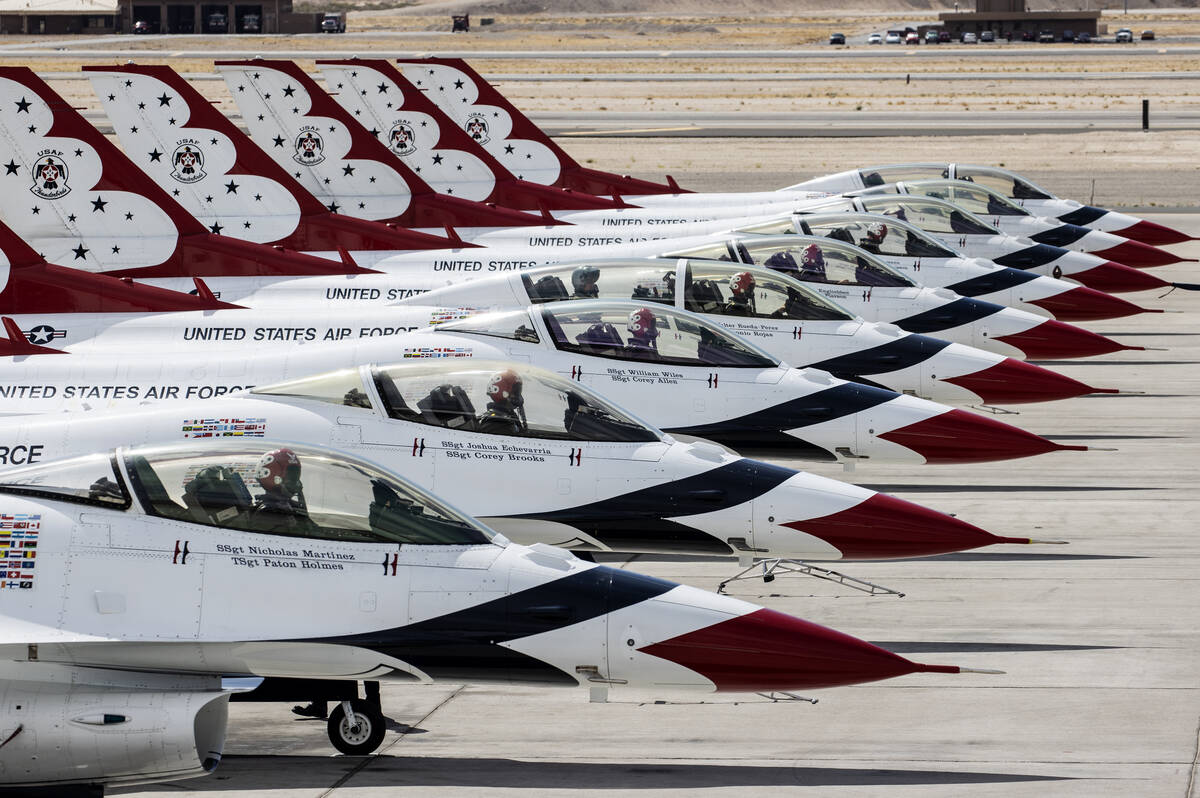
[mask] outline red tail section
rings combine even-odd
[[[89,271],[132,276],[320,275],[353,272],[338,262],[265,247],[220,236],[220,224],[207,229],[93,127],[27,67],[0,67],[0,133],[8,150],[0,185],[0,213],[17,234],[54,260]]]
[[[523,142],[531,142],[541,146],[557,161],[558,173],[548,185],[604,196],[629,196],[686,193],[668,175],[666,185],[583,167],[474,70],[465,60],[457,58],[432,58],[404,60],[404,64],[423,65],[440,65],[452,68],[463,74],[473,85],[479,104],[496,108],[501,115],[507,115],[509,132],[503,140],[492,139],[499,146],[505,147],[512,156],[521,156],[517,151]],[[530,172],[530,179],[542,181],[534,172]],[[499,151],[493,148],[493,155]]]
[[[45,354],[67,354],[66,352],[33,344],[12,318],[3,317],[2,321],[6,337],[0,339],[0,356],[21,356]]]

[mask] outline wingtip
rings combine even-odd
[[[918,663],[913,663],[916,664],[920,672],[963,674],[973,674],[1002,675],[1006,673],[1005,671],[996,669],[990,669],[972,668],[960,666],[939,665]]]

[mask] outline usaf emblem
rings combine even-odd
[[[33,165],[32,174],[34,183],[30,189],[35,195],[44,199],[51,200],[64,196],[71,190],[68,184],[68,170],[59,152],[55,151],[43,151]]]
[[[476,114],[469,116],[464,126],[465,130],[475,142],[482,144],[487,143],[490,139],[488,122],[482,115]]]
[[[301,165],[312,166],[325,161],[323,139],[315,127],[304,127],[295,140],[295,153],[292,158]]]
[[[416,149],[415,135],[412,127],[405,122],[397,122],[391,128],[388,138],[388,146],[396,154],[402,156],[412,154]]]
[[[207,175],[203,168],[204,158],[202,151],[194,142],[186,141],[179,144],[173,154],[171,163],[173,167],[172,177],[182,183],[193,183],[203,179]]]

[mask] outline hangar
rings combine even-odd
[[[1084,32],[1094,35],[1105,32],[1099,22],[1102,13],[1098,10],[1044,11],[1027,11],[1025,0],[976,0],[976,10],[972,12],[944,12],[938,14],[942,25],[956,40],[964,32],[980,33],[985,30],[993,30],[998,38],[1020,39],[1023,32],[1035,33],[1045,30],[1054,32],[1057,40],[1066,30],[1076,34]]]
[[[21,34],[132,33],[136,22],[145,22],[145,33],[290,33],[319,31],[320,14],[292,12],[292,0],[258,0],[238,2],[148,2],[144,0],[0,0],[0,32]]]

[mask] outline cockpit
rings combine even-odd
[[[442,331],[477,334],[531,343],[539,343],[539,337],[530,323],[529,314],[524,310],[507,311],[474,315],[467,318],[438,325],[437,330]]]
[[[677,306],[677,282],[682,271],[683,306],[689,311],[707,314],[795,320],[852,320],[855,316],[798,281],[781,274],[737,264],[700,260],[685,260],[681,271],[678,261],[667,264],[659,260],[639,259],[562,264],[530,270],[520,275],[528,297],[535,304],[561,299],[621,299]],[[580,296],[565,292],[565,286],[580,282],[580,274],[585,275],[590,292]]]
[[[939,235],[971,234],[984,235],[998,235],[999,231],[968,211],[943,200],[910,196],[889,195],[885,196],[864,195],[859,198],[865,212],[894,217],[901,221],[906,221],[928,232]]]
[[[947,201],[975,214],[998,216],[1030,216],[1030,213],[1006,197],[988,188],[959,180],[908,181],[902,184],[905,193],[914,196],[924,196]],[[861,192],[861,196],[877,193],[896,193],[893,186]]]
[[[470,358],[348,369],[255,388],[251,393],[258,396],[284,396],[376,411],[383,417],[429,426],[484,434],[571,441],[645,442],[661,440],[661,433],[620,410],[592,392],[549,371],[531,365]]]
[[[745,238],[738,241],[739,253],[750,262],[788,275],[802,282],[882,287],[912,287],[914,283],[882,262],[865,253],[851,242],[847,243],[829,238],[801,237],[782,237]]]
[[[1004,196],[1020,200],[1053,200],[1053,195],[1022,178],[1008,171],[994,167],[974,166],[955,163],[953,176],[959,180],[972,182],[996,191]]]
[[[446,506],[428,494],[373,465],[333,451],[314,447],[274,443],[259,439],[254,442],[191,444],[120,449],[114,453],[71,458],[0,473],[0,493],[32,496],[123,510],[133,507],[133,496],[147,515],[232,530],[336,542],[391,543],[417,545],[472,545],[489,543],[491,533],[471,519]]]
[[[859,247],[875,254],[892,257],[914,257],[951,258],[960,257],[957,253],[914,226],[888,218],[873,215],[851,214],[824,214],[798,217],[796,222],[805,234],[822,236],[839,240],[856,243]]]
[[[897,164],[874,167],[858,171],[864,186],[868,188],[903,181],[938,179],[949,177],[947,165],[927,163],[923,164]]]
[[[655,303],[615,302],[600,301],[587,303],[561,302],[545,306],[542,313],[553,343],[559,350],[608,358],[670,365],[733,368],[771,368],[780,365],[777,359],[703,318]]]

